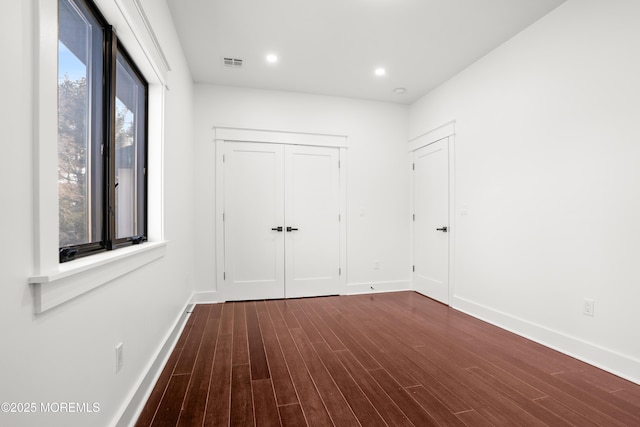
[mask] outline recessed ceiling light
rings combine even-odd
[[[266,56],[266,58],[267,62],[272,63],[276,63],[278,61],[278,57],[274,54],[270,54]]]
[[[374,72],[376,76],[384,76],[386,73],[385,69],[383,68],[376,68]]]

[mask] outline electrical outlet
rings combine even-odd
[[[584,300],[583,314],[589,316],[594,316],[594,300],[586,298]]]
[[[123,343],[119,343],[116,347],[116,359],[115,372],[118,373],[121,369],[123,365]]]

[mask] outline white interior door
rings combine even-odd
[[[223,286],[223,293],[225,300],[262,299],[284,298],[284,181],[283,146],[275,144],[235,143],[226,143],[225,147],[224,170],[224,200],[225,278]]]
[[[287,298],[339,294],[340,233],[339,224],[339,190],[338,149],[323,147],[295,146],[285,146],[285,221],[286,225],[285,242],[285,294]]]
[[[248,300],[327,295],[339,293],[340,242],[339,203],[339,173],[338,166],[339,152],[338,148],[234,142],[224,144],[224,279],[221,288],[224,300]]]
[[[449,171],[448,137],[414,151],[414,211],[415,215],[414,226],[414,286],[416,290],[428,296],[445,304],[449,304]]]

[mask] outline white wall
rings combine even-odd
[[[215,186],[212,126],[219,125],[348,135],[348,280],[354,290],[367,283],[398,285],[409,281],[409,179],[405,141],[450,120],[456,119],[456,203],[459,209],[465,204],[469,215],[457,217],[455,306],[640,381],[640,343],[633,334],[640,319],[637,309],[640,247],[640,193],[634,188],[640,180],[640,130],[636,124],[640,115],[640,62],[637,52],[639,3],[635,1],[572,0],[410,107],[338,98],[200,85],[194,89],[164,1],[143,3],[173,70],[169,74],[166,103],[164,184],[166,254],[162,259],[40,315],[34,315],[32,296],[27,280],[34,270],[32,102],[32,9],[36,0],[19,2],[3,2],[0,8],[1,45],[7,66],[2,68],[4,101],[0,107],[4,140],[0,166],[2,205],[0,212],[3,242],[0,252],[0,402],[99,402],[99,414],[0,414],[0,425],[107,425],[115,421],[192,292],[215,291],[213,207]],[[125,367],[114,374],[114,349],[117,342],[125,342]],[[582,299],[595,299],[595,317],[582,315]],[[380,271],[372,268],[380,260]]]
[[[33,152],[32,129],[35,125],[32,115],[32,45],[34,1],[2,2],[0,9],[3,61],[2,73],[4,85],[0,114],[3,132],[3,153],[0,157],[1,195],[0,224],[3,243],[0,250],[0,402],[98,402],[101,411],[91,414],[0,414],[0,424],[15,426],[107,426],[115,421],[192,293],[192,285],[185,277],[194,271],[194,224],[193,121],[192,84],[164,2],[144,2],[145,6],[173,70],[169,74],[167,83],[171,89],[166,96],[165,151],[165,235],[169,241],[164,258],[42,314],[35,315],[28,279],[33,273],[34,228],[32,223],[33,201]],[[124,368],[115,374],[115,345],[124,342]],[[57,212],[50,212],[51,220],[57,223]]]
[[[377,290],[403,288],[409,286],[409,241],[408,168],[406,147],[408,118],[408,107],[392,104],[331,97],[206,85],[195,86],[195,135],[197,147],[197,161],[196,165],[199,187],[197,210],[199,228],[196,291],[210,293],[216,291],[215,274],[214,207],[215,203],[215,157],[212,126],[222,126],[347,135],[348,139],[347,158],[347,278],[350,292],[362,292],[373,283]],[[380,261],[380,269],[374,270],[375,261]]]
[[[640,342],[637,338],[640,294],[640,125],[640,57],[638,53],[640,4],[637,0],[574,0],[568,2],[414,104],[410,112],[410,134],[411,138],[451,120],[456,119],[456,208],[469,210],[466,216],[457,215],[455,293],[452,305],[521,333],[640,382]],[[584,297],[595,300],[595,317],[582,314]]]

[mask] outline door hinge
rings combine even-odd
[[[226,280],[226,272],[223,272],[223,280]]]
[[[339,268],[339,276],[341,276],[341,268]]]
[[[224,223],[225,219],[225,214],[223,211],[222,216],[222,220]]]
[[[412,271],[415,272],[415,265],[412,266]]]
[[[415,163],[413,163],[412,166],[412,170],[415,170]]]
[[[341,222],[341,214],[339,214],[338,217],[338,221]]]
[[[222,159],[222,160],[224,164],[226,159],[225,155],[226,154],[223,154]]]
[[[342,161],[338,160],[338,168],[342,167],[341,166],[341,162]]]
[[[415,219],[416,217],[414,213],[412,216],[413,221],[415,222]]]

